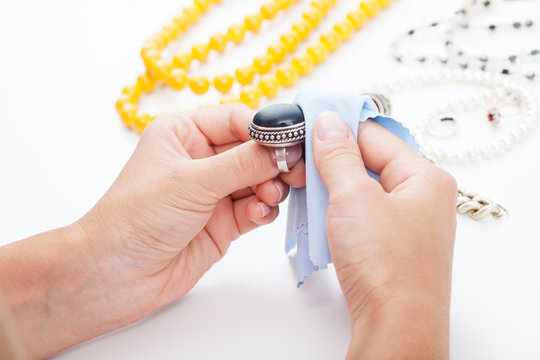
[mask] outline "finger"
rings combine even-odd
[[[257,144],[253,141],[249,141],[220,154],[207,158],[199,160],[195,166],[198,166],[195,174],[200,184],[204,186],[209,193],[221,198],[230,194],[238,190],[265,182],[278,176],[279,172],[274,161],[269,151],[264,147]],[[300,146],[295,146],[287,149],[287,160],[289,167],[293,167],[301,156],[301,150]]]
[[[256,228],[261,225],[271,223],[279,214],[279,207],[271,207],[260,201],[254,194],[253,196],[238,200],[233,203],[234,215],[240,234],[243,234]]]
[[[289,188],[282,180],[278,178],[274,178],[257,186],[255,192],[258,198],[263,202],[269,206],[276,206],[285,199],[289,192]]]
[[[371,120],[359,124],[358,139],[359,147],[366,166],[373,171],[381,175],[380,182],[386,192],[390,192],[409,177],[426,169],[430,164],[426,161],[404,142],[381,125]]]
[[[201,108],[186,114],[195,124],[202,134],[214,145],[221,145],[233,142],[240,141],[244,142],[250,139],[248,130],[249,124],[256,112],[244,104],[238,103],[228,104]]]
[[[290,172],[286,173],[280,173],[279,178],[281,178],[284,182],[290,186],[298,188],[305,187],[306,185],[306,180],[305,163],[302,157],[290,170]]]
[[[231,198],[234,200],[236,200],[247,197],[255,194],[252,188],[250,187],[248,188],[241,189],[237,191],[236,191],[231,194]]]
[[[353,189],[357,190],[360,187],[373,187],[373,181],[368,175],[365,169],[360,151],[353,133],[344,121],[335,112],[325,112],[320,114],[313,135],[313,154],[316,167],[331,196],[342,193],[345,197]]]

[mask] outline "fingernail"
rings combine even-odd
[[[284,186],[281,182],[277,181],[273,181],[274,186],[275,186],[279,193],[279,200],[277,201],[281,201],[283,197],[285,191]]]
[[[348,127],[344,121],[340,117],[336,112],[327,111],[320,114],[317,121],[316,126],[318,137],[321,140],[326,140],[342,138],[347,138],[349,133]]]
[[[270,214],[271,209],[270,208],[269,206],[262,202],[259,202],[258,205],[261,210],[261,218],[263,218]]]

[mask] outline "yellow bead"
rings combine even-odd
[[[179,68],[173,68],[170,73],[170,75],[168,79],[167,78],[167,82],[171,87],[172,88],[176,90],[181,90],[186,87],[187,79],[187,74],[186,70]]]
[[[271,98],[276,96],[279,90],[280,84],[275,75],[270,74],[266,74],[262,76],[261,77],[261,78],[258,85],[262,92],[265,97]]]
[[[240,98],[230,95],[225,95],[222,99],[220,103],[223,104],[236,103],[241,102]]]
[[[195,23],[199,18],[202,14],[202,13],[201,9],[197,6],[196,5],[192,5],[187,7],[183,9],[183,14],[185,14],[188,21],[190,25]]]
[[[309,36],[312,27],[311,25],[307,20],[303,19],[293,24],[292,29],[298,36],[301,41],[306,40]]]
[[[306,75],[312,70],[314,63],[313,59],[309,55],[305,53],[301,53],[294,56],[292,60],[292,64],[298,71],[299,75],[303,76]]]
[[[255,58],[253,62],[253,67],[256,72],[260,74],[264,74],[269,72],[271,69],[273,64],[272,59],[269,55],[263,55]]]
[[[175,26],[173,22],[164,26],[161,31],[162,36],[169,42],[176,38],[179,34],[180,31],[177,26]]]
[[[146,74],[142,74],[144,75],[140,75],[137,79],[136,85],[139,89],[140,87],[141,92],[148,92],[152,91],[155,86],[155,82],[151,77]]]
[[[344,41],[348,40],[352,35],[354,32],[354,27],[352,23],[348,20],[347,19],[345,20],[340,22],[336,24],[335,23],[334,30],[341,36],[341,40]]]
[[[295,31],[289,31],[281,36],[280,41],[280,42],[284,44],[287,51],[287,52],[291,52],[295,50],[297,47],[299,42],[299,38]]]
[[[232,25],[228,30],[227,35],[230,39],[236,43],[240,43],[243,40],[245,33],[246,30],[244,25]]]
[[[192,46],[191,53],[191,54],[193,58],[202,62],[206,60],[209,54],[209,45],[205,43],[200,43]]]
[[[167,78],[170,71],[172,67],[172,64],[162,59],[158,59],[153,65],[150,69],[152,72],[154,77],[159,80],[164,80]]]
[[[186,53],[178,53],[173,56],[172,66],[175,68],[189,69],[192,59],[191,55]]]
[[[133,99],[138,99],[136,98],[140,97],[141,91],[136,85],[131,85],[124,87],[122,91],[123,94],[127,94],[129,96]]]
[[[222,93],[227,94],[230,90],[232,86],[234,81],[233,77],[228,74],[220,74],[215,76],[213,83],[215,88]]]
[[[315,8],[309,8],[301,17],[310,23],[312,27],[316,27],[321,19],[323,15],[320,10],[319,10]]]
[[[378,1],[380,6],[382,7],[380,8],[384,8],[388,6],[391,2],[391,0],[380,0]]]
[[[250,107],[254,109],[257,108],[261,100],[262,94],[262,92],[258,87],[250,85],[246,85],[242,90],[240,96],[240,100],[245,104]]]
[[[228,39],[226,35],[222,34],[216,34],[211,37],[209,43],[210,49],[214,50],[220,53],[224,51],[227,45],[228,41]]]
[[[255,15],[250,15],[245,18],[245,22],[244,22],[246,30],[248,30],[252,32],[256,32],[260,29],[262,22],[263,18],[262,15],[258,14],[253,14]]]
[[[149,114],[145,112],[138,111],[134,117],[133,120],[134,131],[135,129],[139,134],[143,132],[146,127],[153,119],[153,117]]]
[[[201,75],[197,75],[189,79],[189,86],[194,93],[200,95],[201,95],[207,92],[210,84],[209,81],[205,76]]]
[[[136,105],[132,103],[127,103],[123,105],[121,109],[119,109],[119,113],[122,119],[126,122],[132,122],[136,115],[138,111],[138,109]]]
[[[211,1],[209,0],[195,0],[194,3],[197,7],[198,6],[201,11],[202,12],[203,12],[207,11],[210,5],[211,5]]]
[[[287,50],[284,44],[280,42],[274,45],[271,45],[268,49],[268,53],[274,63],[279,63],[283,61],[287,53]]]
[[[362,9],[358,9],[351,12],[347,15],[347,19],[352,23],[356,30],[360,29],[363,26],[367,19],[367,15],[366,14]]]
[[[341,35],[334,30],[332,30],[320,36],[320,41],[326,46],[330,53],[331,52],[335,51],[339,46],[341,41]]]
[[[292,1],[290,0],[276,0],[275,2],[277,6],[280,10],[284,10],[291,6],[292,5]]]
[[[280,84],[286,87],[289,87],[293,85],[296,81],[298,77],[298,71],[296,68],[289,64],[282,64],[278,69],[276,73],[276,77]]]
[[[264,19],[273,19],[276,15],[278,11],[278,9],[276,5],[272,2],[262,6],[260,12]]]
[[[116,110],[120,112],[124,105],[133,101],[132,97],[130,95],[123,93],[122,93],[118,99],[115,105],[116,105]]]
[[[322,0],[324,1],[318,0],[320,1],[313,1],[311,4],[311,6],[315,8],[324,13],[328,12],[332,6],[333,5],[331,2]]]
[[[173,18],[173,22],[180,32],[184,32],[185,31],[190,27],[191,23],[189,19],[186,14],[182,13],[182,14]]]
[[[253,80],[255,73],[253,67],[249,66],[242,66],[237,69],[235,73],[236,78],[239,83],[243,85],[251,84]]]
[[[372,18],[377,15],[377,14],[380,9],[380,5],[377,0],[365,0],[361,2],[360,7],[366,14],[368,18]]]
[[[324,62],[328,55],[328,49],[323,43],[319,42],[309,46],[307,49],[307,53],[313,60],[315,65]]]

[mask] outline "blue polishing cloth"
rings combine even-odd
[[[292,188],[289,199],[288,218],[285,249],[296,268],[298,287],[302,285],[304,281],[312,272],[326,268],[332,261],[327,237],[326,224],[326,216],[329,203],[327,190],[315,167],[312,150],[312,138],[315,125],[319,114],[326,111],[333,111],[340,115],[357,137],[358,123],[371,119],[380,124],[404,141],[413,149],[420,154],[420,150],[409,130],[400,123],[388,117],[381,116],[374,102],[370,97],[350,94],[341,94],[327,91],[307,90],[299,93],[293,102],[302,108],[305,119],[306,133],[305,148],[306,188]],[[370,176],[379,181],[379,175],[367,169]]]

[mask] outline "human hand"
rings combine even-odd
[[[402,358],[443,358],[448,356],[448,318],[451,283],[451,272],[456,222],[455,209],[457,190],[455,180],[447,173],[418,155],[398,138],[379,125],[369,120],[359,125],[358,141],[344,122],[334,113],[327,112],[320,115],[313,138],[314,159],[318,171],[329,192],[329,205],[327,217],[327,232],[333,261],[351,316],[353,338],[349,352],[349,358]],[[380,184],[368,176],[364,166],[380,174]]]
[[[305,186],[305,174],[300,145],[288,149],[287,158],[291,172],[280,174],[269,150],[249,140],[248,125],[255,112],[243,105],[232,104],[198,110],[190,113],[164,116],[153,121],[142,135],[135,151],[115,182],[93,209],[72,225],[13,243],[0,249],[0,290],[4,291],[9,309],[15,318],[25,351],[30,358],[44,358],[70,346],[134,322],[188,292],[208,269],[225,254],[232,240],[260,225],[270,223],[278,216],[278,204],[286,198],[290,186]]]
[[[155,120],[143,134],[133,155],[109,191],[80,222],[92,241],[93,258],[114,260],[123,264],[121,281],[130,284],[131,299],[142,312],[135,316],[142,316],[183,295],[192,288],[202,275],[225,254],[232,240],[260,225],[272,222],[279,213],[278,204],[287,197],[289,185],[304,186],[305,178],[300,146],[289,148],[287,157],[291,172],[280,175],[268,150],[249,140],[248,125],[254,114],[250,108],[237,104],[205,108],[190,113],[170,115]],[[124,307],[122,299],[117,300]]]

